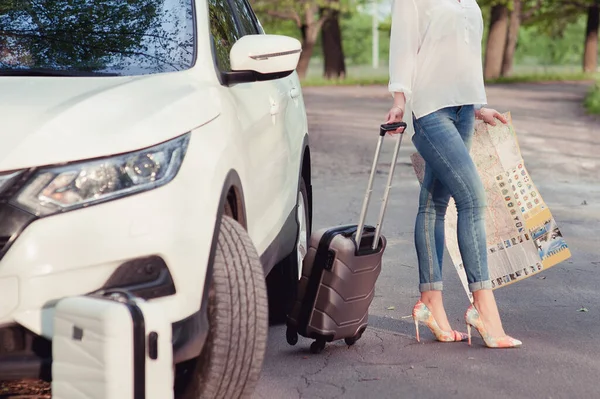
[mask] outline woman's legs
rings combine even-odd
[[[504,335],[491,287],[487,264],[487,255],[485,225],[485,211],[486,201],[484,188],[469,152],[474,129],[474,111],[472,106],[445,108],[414,121],[415,131],[413,143],[426,162],[426,175],[420,197],[420,203],[415,232],[415,240],[419,262],[420,289],[422,299],[431,310],[441,328],[450,329],[441,301],[442,280],[441,275],[442,254],[444,246],[444,219],[448,196],[452,195],[455,201],[458,213],[458,242],[470,289],[474,296],[474,301],[489,332],[495,336]]]
[[[416,220],[414,238],[418,257],[421,300],[431,311],[440,328],[445,331],[452,330],[443,306],[442,295],[443,286],[442,277],[442,267],[445,244],[445,234],[444,221],[450,193],[442,183],[435,177],[432,169],[426,165],[424,177],[419,198],[419,207]]]
[[[435,177],[433,169],[428,165],[426,165],[419,198],[419,207],[415,224],[415,242],[419,263],[419,275],[420,283],[419,288],[421,292],[443,290],[442,273],[442,265],[444,249],[445,236],[444,223],[445,215],[451,192]]]

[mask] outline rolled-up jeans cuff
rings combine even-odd
[[[443,282],[434,282],[432,283],[423,283],[419,285],[419,291],[421,292],[434,291],[442,291],[443,289]]]
[[[473,292],[484,289],[492,289],[492,284],[491,280],[485,280],[487,281],[482,281],[478,282],[470,283],[468,288],[470,292]]]

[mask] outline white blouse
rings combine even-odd
[[[407,107],[419,118],[444,107],[471,104],[478,106],[487,103],[484,84],[481,45],[484,25],[480,8],[475,0],[394,0],[392,8],[392,21],[389,66],[390,77],[389,92],[403,92],[407,100]]]

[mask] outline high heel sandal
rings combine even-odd
[[[425,323],[435,336],[438,341],[443,342],[459,342],[467,339],[467,335],[456,330],[448,331],[442,330],[437,323],[428,307],[420,300],[415,305],[412,313],[415,324],[417,341],[420,342],[419,327],[419,322]]]
[[[471,326],[475,328],[483,339],[486,346],[490,348],[514,348],[522,346],[522,342],[507,335],[500,337],[493,337],[488,333],[478,312],[473,303],[467,310],[465,314],[465,319],[467,327],[468,343],[471,346]]]

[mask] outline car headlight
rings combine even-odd
[[[96,160],[79,162],[63,166],[42,168],[36,172],[10,202],[15,206],[41,217],[63,212],[153,189],[168,183],[175,177],[182,163],[189,141],[189,133],[175,139],[149,148],[125,154]]]

